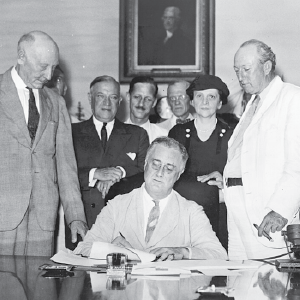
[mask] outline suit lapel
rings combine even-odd
[[[144,234],[144,217],[143,196],[143,190],[141,187],[138,192],[138,193],[135,194],[135,197],[132,202],[128,210],[128,212],[126,216],[126,224],[128,221],[129,227],[128,234],[131,235],[131,238],[136,241],[134,242],[141,245],[141,249],[145,249],[146,247],[145,239]]]
[[[40,117],[37,131],[35,139],[34,138],[33,148],[35,147],[41,138],[42,135],[48,123],[49,119],[52,109],[52,104],[50,100],[47,96],[44,90],[39,90],[39,99],[40,113]]]
[[[271,84],[273,84],[272,85],[266,96],[263,100],[261,104],[261,106],[257,112],[254,116],[252,121],[249,126],[249,129],[254,126],[260,120],[264,114],[269,108],[276,99],[278,94],[279,94],[282,85],[278,83],[282,83],[280,77],[276,76]]]
[[[112,161],[119,156],[120,152],[124,151],[124,148],[131,136],[131,133],[127,133],[125,125],[117,119],[115,119],[115,121],[113,129],[111,134],[108,140],[107,145],[105,152],[105,156],[111,161]]]
[[[159,219],[159,220],[151,238],[147,246],[147,248],[154,247],[163,239],[171,233],[178,224],[179,211],[179,207],[178,200],[174,191],[172,191],[172,195],[169,199],[168,203]]]
[[[20,143],[29,148],[31,144],[31,138],[30,138],[26,122],[22,105],[19,99],[18,93],[14,83],[11,77],[11,69],[4,73],[3,78],[0,89],[0,103],[4,111],[17,126],[22,133],[25,139],[19,139]]]

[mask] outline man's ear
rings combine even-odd
[[[264,71],[265,75],[269,75],[271,71],[272,67],[272,62],[269,60],[265,62],[264,65]]]
[[[156,98],[152,105],[152,109],[153,108],[155,107],[157,103],[157,99]]]
[[[26,59],[24,50],[22,49],[21,48],[18,52],[18,57],[17,61],[19,65],[23,65]]]
[[[130,102],[130,93],[128,92],[126,92],[126,100],[129,104]]]

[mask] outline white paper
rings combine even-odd
[[[253,269],[257,269],[263,262],[245,261],[236,261],[214,260],[173,260],[171,261],[152,262],[145,264],[141,263],[137,264],[137,268],[151,268],[156,267],[167,268],[175,268],[189,270],[196,270],[200,271],[209,270],[218,270],[222,269],[225,270],[234,270]]]
[[[152,261],[156,259],[156,255],[154,254],[135,249],[131,248],[125,248],[114,245],[109,243],[101,242],[94,242],[91,249],[90,258],[99,259],[106,259],[107,254],[116,252],[119,253],[123,253],[128,255],[128,259],[131,260],[139,260],[143,263],[147,263]]]
[[[73,254],[72,251],[70,251],[66,252],[61,250],[57,253],[52,257],[51,256],[51,260],[57,263],[66,264],[77,266],[86,266],[88,267],[96,265],[106,264],[106,260],[95,259],[85,258],[78,255]]]
[[[191,271],[182,269],[174,268],[139,268],[135,265],[134,265],[131,272],[131,275],[135,275],[160,276],[179,276],[180,274],[191,275]]]

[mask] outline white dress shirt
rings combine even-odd
[[[93,122],[95,126],[97,132],[100,139],[101,141],[101,130],[103,126],[103,122],[100,121],[95,118],[95,116],[93,116]],[[94,179],[94,174],[97,168],[92,168],[89,173],[89,185],[90,187],[94,187],[97,181],[97,179]],[[106,127],[107,133],[107,140],[109,140],[109,138],[112,132],[114,126],[115,120],[114,118],[112,121],[107,123]],[[122,173],[122,177],[123,179],[126,175],[126,173],[125,169],[120,166],[116,166],[121,169]]]
[[[150,145],[154,139],[155,140],[158,137],[164,136],[168,136],[168,132],[167,130],[163,128],[158,126],[157,124],[152,123],[151,124],[149,120],[145,123],[140,125],[138,124],[134,124],[129,117],[125,122],[126,124],[130,124],[138,126],[146,130],[148,134]]]
[[[152,209],[155,205],[156,204],[152,201],[154,200],[158,200],[150,196],[146,190],[144,182],[142,186],[143,193],[143,197],[144,215],[144,235],[146,238],[146,232],[148,221],[149,216]],[[162,199],[159,200],[159,204],[160,212],[159,218],[160,218],[169,200],[169,199],[173,192],[173,189],[170,194],[166,197]]]
[[[11,70],[11,73],[12,79],[17,89],[18,94],[24,113],[26,124],[28,124],[29,108],[29,90],[25,87],[27,87],[23,80],[22,79],[18,74],[14,66]],[[39,98],[39,94],[38,89],[32,89],[35,97],[35,100],[38,111],[40,112]]]

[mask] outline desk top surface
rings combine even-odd
[[[256,270],[249,270],[241,272],[241,275],[237,275],[226,277],[215,277],[199,275],[184,277],[175,276],[171,277],[143,277],[139,276],[135,277],[128,276],[126,280],[113,280],[104,274],[97,274],[96,272],[74,271],[73,276],[64,278],[50,278],[44,277],[45,271],[39,270],[39,266],[46,263],[51,263],[47,257],[42,257],[0,256],[0,299],[45,299],[73,300],[80,299],[85,300],[94,299],[128,299],[132,300],[149,299],[177,300],[190,299],[229,299],[242,300],[253,299],[257,300],[264,299],[300,299],[300,273],[282,273],[277,271],[275,267],[269,264],[264,264]],[[221,282],[225,283],[230,290],[228,295],[219,294],[201,295],[196,292],[198,287],[217,285]]]

